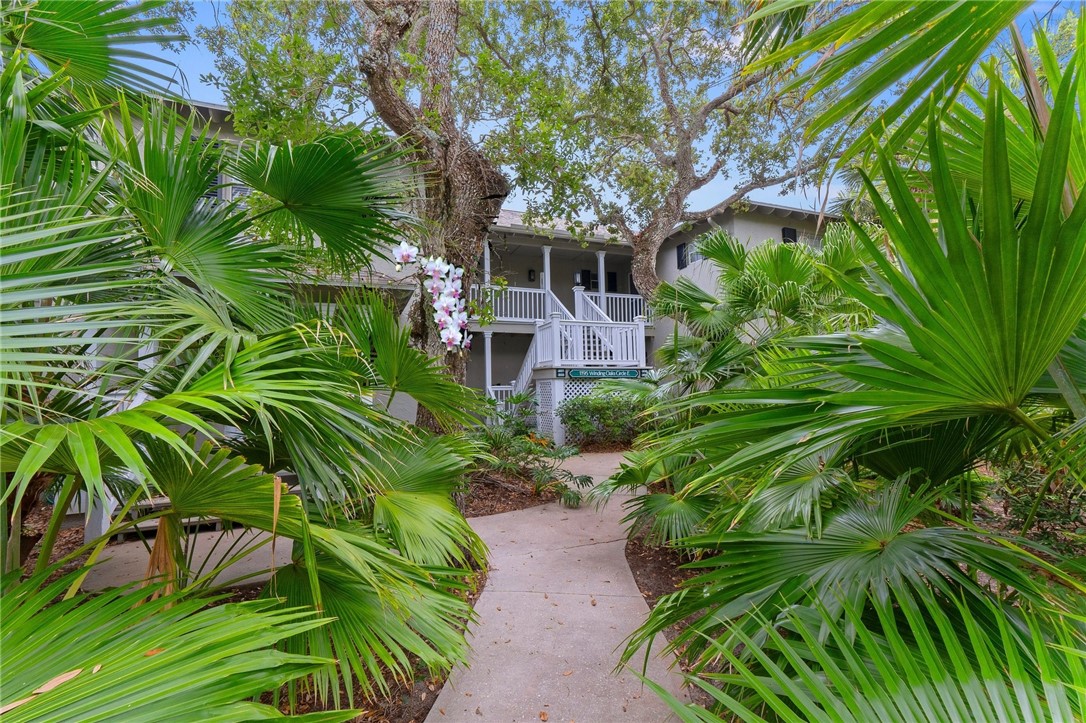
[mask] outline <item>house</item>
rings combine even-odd
[[[600,235],[579,241],[560,229],[535,230],[522,223],[522,214],[503,210],[494,224],[478,276],[482,284],[472,289],[475,297],[489,301],[495,320],[483,327],[473,321],[473,330],[481,331],[483,345],[476,345],[468,365],[467,383],[500,402],[514,394],[535,391],[537,429],[561,444],[565,434],[556,412],[562,401],[590,393],[602,378],[637,378],[650,368],[656,338],[665,339],[674,325],[669,319],[654,320],[631,275],[632,247]],[[657,276],[667,282],[686,276],[708,291],[717,289],[716,267],[702,259],[696,248],[696,238],[718,227],[750,246],[768,242],[819,244],[819,212],[761,203],[749,203],[677,231],[663,245],[657,259]],[[500,276],[508,286],[496,286],[493,281]]]
[[[671,320],[654,320],[631,275],[632,247],[603,234],[579,238],[560,227],[541,229],[526,224],[522,213],[504,209],[495,221],[474,277],[478,280],[469,290],[469,300],[485,312],[469,322],[474,341],[467,367],[467,383],[501,404],[515,394],[532,392],[536,401],[535,421],[539,432],[562,442],[565,434],[556,412],[562,401],[589,394],[600,379],[637,378],[650,369],[655,338],[665,338],[673,327]],[[696,245],[698,236],[719,227],[751,246],[768,241],[818,244],[819,213],[765,203],[746,203],[700,223],[679,229],[665,242],[657,258],[657,275],[667,282],[686,275],[707,290],[716,289],[715,267],[700,258]],[[403,309],[409,296],[421,288],[412,268],[398,269],[391,259],[376,259],[371,268],[352,278],[326,281],[329,301],[335,300],[335,286],[368,286],[387,290]],[[226,107],[201,103],[189,110],[207,121],[225,142],[237,142]],[[245,194],[246,189],[236,184],[208,190],[226,201]],[[405,418],[414,418],[413,402],[404,399],[393,411]]]

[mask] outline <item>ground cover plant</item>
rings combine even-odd
[[[632,663],[655,633],[681,622],[685,630],[670,643],[691,671],[687,679],[714,698],[708,707],[673,705],[684,720],[1076,720],[1084,714],[1086,588],[1073,539],[1060,548],[1025,539],[1056,496],[1073,505],[1084,482],[1083,339],[1086,308],[1086,201],[1083,197],[1082,53],[1057,56],[1041,30],[1031,52],[1019,52],[1014,85],[989,66],[981,70],[985,87],[931,99],[872,147],[873,165],[857,169],[880,224],[848,227],[867,257],[851,274],[824,267],[835,296],[867,312],[813,329],[802,305],[793,305],[782,328],[774,306],[758,326],[723,324],[725,339],[713,344],[682,340],[669,352],[678,360],[690,349],[724,350],[723,373],[677,375],[665,384],[685,386],[680,397],[656,385],[658,417],[671,422],[647,438],[612,484],[669,477],[668,465],[691,478],[671,484],[675,520],[688,500],[704,499],[704,507],[677,528],[644,501],[634,508],[665,539],[695,558],[696,576],[659,602],[625,654]],[[909,68],[881,60],[889,37],[901,45],[970,43],[978,55],[1000,29],[975,13],[1018,13],[1012,4],[865,5],[836,24],[846,46],[812,74],[875,58],[866,76],[892,82]],[[808,3],[770,3],[764,36],[783,57],[815,52],[836,37],[829,30],[787,46]],[[963,83],[969,70],[955,52],[925,68],[918,99],[946,72]],[[994,487],[987,480],[1024,465],[1040,474],[1027,485]],[[1006,502],[1022,527],[991,524],[992,502]],[[908,32],[925,12],[944,35]],[[702,319],[730,309],[702,303]],[[1042,58],[1043,85],[1028,58]],[[889,108],[900,119],[908,108],[902,103]],[[922,147],[922,165],[910,163]]]
[[[535,434],[528,422],[533,411],[533,400],[526,396],[515,396],[506,402],[501,410],[494,409],[491,423],[473,433],[472,437],[486,453],[480,457],[478,470],[472,475],[467,493],[469,506],[472,494],[479,494],[479,486],[492,486],[518,497],[528,488],[533,498],[521,500],[527,507],[533,502],[554,499],[569,507],[579,507],[583,499],[583,490],[592,485],[591,477],[572,473],[563,467],[563,462],[580,453],[578,447],[571,445],[556,445],[552,439]],[[503,507],[489,512],[507,511]]]
[[[563,401],[558,407],[558,415],[564,426],[572,444],[582,447],[628,447],[647,420],[642,416],[645,409],[640,397],[622,392],[599,392]]]
[[[397,394],[409,394],[444,424],[470,423],[477,397],[444,374],[441,362],[412,347],[387,298],[362,291],[340,293],[333,309],[309,296],[322,271],[363,268],[374,253],[413,228],[402,212],[403,154],[365,134],[338,133],[283,148],[261,142],[226,148],[162,98],[148,96],[171,70],[130,47],[167,22],[146,15],[161,3],[40,1],[8,3],[0,12],[3,59],[0,88],[4,154],[0,169],[0,241],[3,250],[0,385],[0,538],[3,566],[0,641],[6,654],[0,704],[6,720],[160,720],[276,718],[282,714],[258,696],[286,684],[288,706],[302,690],[332,710],[309,714],[313,720],[348,720],[359,696],[386,692],[389,679],[447,670],[467,652],[462,629],[471,612],[463,591],[486,552],[452,501],[452,493],[479,450],[461,436],[434,435],[393,418],[387,406]],[[146,583],[93,596],[80,590],[89,568],[58,574],[50,558],[70,502],[82,491],[96,504],[117,505],[108,534],[72,554],[100,558],[108,538],[144,522],[156,527]],[[292,562],[274,572],[261,600],[208,606],[217,600],[217,570],[275,539],[292,543]],[[223,544],[202,567],[189,556],[189,522],[205,518],[262,534]],[[38,507],[47,488],[55,504],[41,539],[24,545],[21,522]],[[235,179],[254,192],[232,202],[207,197],[207,192]],[[152,495],[168,497],[167,505],[133,514]],[[290,232],[273,242],[260,231],[271,223]],[[25,571],[26,555],[35,543],[37,563]],[[288,489],[278,472],[292,472],[298,483]]]

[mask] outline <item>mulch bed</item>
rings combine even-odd
[[[524,509],[555,501],[559,498],[553,491],[546,490],[537,495],[531,482],[509,475],[505,475],[495,471],[481,471],[472,475],[462,508],[466,517],[471,518]]]
[[[646,544],[644,532],[628,539],[625,550],[626,558],[638,587],[650,608],[653,608],[661,597],[677,590],[682,582],[697,575],[697,570],[681,569],[681,566],[691,560],[681,556],[675,549]],[[679,625],[669,627],[663,632],[669,641],[674,639],[681,629]]]

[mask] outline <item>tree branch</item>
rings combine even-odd
[[[686,222],[700,221],[722,213],[730,207],[741,200],[751,191],[773,186],[798,177],[818,167],[821,163],[815,162],[800,164],[779,175],[749,182],[738,188],[730,195],[719,203],[707,209],[700,211],[684,211],[681,216],[681,221]]]
[[[695,112],[695,116],[698,120],[699,124],[703,124],[711,113],[727,105],[739,95],[751,87],[765,80],[771,72],[769,69],[764,69],[748,75],[743,76],[733,82],[726,91],[707,101]]]

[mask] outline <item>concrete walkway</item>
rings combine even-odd
[[[589,723],[666,721],[671,711],[628,670],[613,674],[625,639],[643,622],[649,611],[625,560],[621,499],[615,498],[600,512],[589,506],[574,511],[554,504],[474,519],[470,522],[491,548],[490,571],[486,587],[475,608],[479,619],[468,634],[472,649],[467,666],[454,671],[428,716],[427,723],[540,721]],[[585,454],[566,463],[569,470],[603,480],[617,468],[622,454]],[[668,670],[669,659],[653,658],[647,676],[679,695],[679,677]],[[665,641],[659,636],[653,650],[662,650]]]

